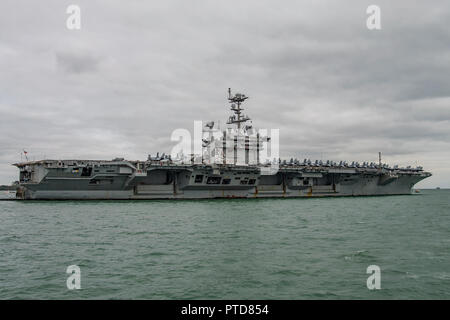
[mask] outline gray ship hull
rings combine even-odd
[[[222,167],[202,165],[198,166],[160,166],[147,168],[146,172],[137,172],[137,164],[122,162],[121,163],[99,164],[97,168],[105,167],[109,170],[97,169],[88,176],[81,176],[83,171],[69,166],[61,168],[51,168],[41,163],[32,164],[34,181],[22,182],[17,192],[17,198],[29,200],[137,200],[160,199],[202,199],[225,198],[284,198],[307,197],[364,196],[381,195],[409,195],[414,185],[432,174],[425,172],[392,172],[384,170],[374,170],[351,168],[341,168],[281,167],[277,173],[263,176],[257,167]]]

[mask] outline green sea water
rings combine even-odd
[[[405,196],[302,199],[205,200],[201,201],[54,201],[30,202],[0,201],[0,299],[363,299],[450,299],[450,190],[424,190],[419,194]],[[81,290],[68,290],[66,267],[77,264],[81,271]],[[381,290],[368,290],[366,283],[369,276],[366,272],[369,265],[378,265],[381,270]]]

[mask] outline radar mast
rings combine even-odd
[[[247,116],[241,114],[244,109],[241,108],[241,105],[248,97],[243,94],[237,93],[233,96],[231,93],[231,88],[229,88],[228,91],[228,98],[229,102],[231,105],[231,109],[234,113],[234,115],[230,116],[227,122],[227,124],[236,124],[238,131],[241,127],[241,123],[243,123],[251,119]]]

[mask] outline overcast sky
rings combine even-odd
[[[148,153],[169,152],[175,144],[169,140],[175,128],[193,129],[193,120],[226,120],[229,114],[226,98],[228,86],[247,95],[246,110],[257,128],[280,128],[281,157],[361,161],[377,161],[379,151],[383,151],[383,161],[392,164],[422,166],[434,174],[417,187],[450,187],[450,2],[446,1],[317,1],[258,0],[250,1],[110,1],[34,1],[2,0],[0,4],[0,184],[17,180],[18,170],[10,164],[20,160],[20,153],[24,148],[32,159],[48,158],[57,159],[70,158],[111,159],[115,157],[145,160]],[[381,7],[381,30],[368,30],[366,9],[371,3]],[[72,3],[81,7],[81,30],[68,30],[66,9]]]

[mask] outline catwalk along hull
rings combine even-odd
[[[277,198],[343,196],[398,195],[410,194],[414,185],[432,174],[421,171],[407,171],[380,169],[286,166],[281,166],[275,174],[262,174],[259,167],[243,166],[225,166],[194,165],[190,166],[168,165],[148,166],[145,171],[137,169],[143,167],[143,163],[129,162],[84,161],[83,164],[48,160],[38,162],[25,163],[20,166],[22,180],[16,196],[20,199],[53,200],[105,200],[190,199],[235,198]]]

